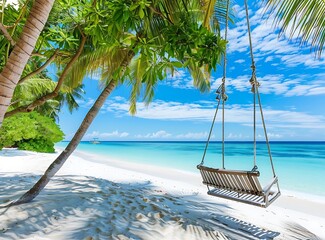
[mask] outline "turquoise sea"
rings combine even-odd
[[[325,197],[325,142],[271,142],[271,150],[276,173],[279,178],[280,189],[322,196]],[[89,142],[81,142],[77,149],[78,150],[105,156],[125,162],[133,162],[172,168],[184,171],[188,171],[198,173],[196,167],[201,161],[206,142],[100,142],[100,144],[93,144]],[[244,170],[250,170],[253,166],[253,143],[249,142],[227,142],[225,145],[225,167],[229,169]],[[265,183],[272,177],[272,172],[268,154],[266,144],[262,142],[257,142],[257,165],[261,175],[261,181]],[[206,155],[205,165],[217,168],[221,168],[221,153],[222,151],[220,142],[211,142]],[[68,142],[59,142],[56,147],[65,147]]]

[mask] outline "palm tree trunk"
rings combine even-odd
[[[0,74],[0,128],[5,114],[7,110],[12,98],[14,90],[30,57],[35,46],[38,38],[46,23],[50,12],[54,3],[54,0],[35,0],[32,8],[22,32],[20,37],[12,51],[5,66]]]
[[[45,187],[54,175],[56,174],[76,148],[80,142],[82,138],[97,115],[104,103],[107,98],[114,89],[116,85],[116,80],[111,80],[110,82],[101,93],[85,117],[76,133],[68,145],[65,149],[49,167],[43,175],[39,180],[33,187],[17,200],[13,202],[6,206],[7,207],[27,203],[33,200]],[[119,75],[123,75],[127,67],[130,63],[135,54],[133,50],[129,50],[129,51],[121,63],[122,70]]]
[[[55,174],[56,174],[76,148],[89,127],[93,121],[103,105],[105,101],[115,87],[116,82],[111,81],[107,86],[101,93],[97,99],[94,104],[88,112],[79,128],[74,136],[68,145],[65,149],[48,168],[44,174],[34,186],[16,201],[12,202],[9,206],[17,205],[29,202],[33,200],[44,188]]]

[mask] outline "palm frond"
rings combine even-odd
[[[275,24],[281,27],[281,34],[289,32],[291,39],[297,36],[301,37],[301,43],[309,42],[314,49],[320,58],[324,46],[325,40],[325,0],[285,0],[287,1],[279,0],[268,0],[267,3],[268,8],[271,9],[271,13],[275,13],[276,19]]]
[[[38,78],[31,78],[20,84],[15,88],[14,95],[12,99],[12,102],[16,102],[22,100],[26,100],[30,101],[42,96],[46,93],[53,91],[56,85],[56,83],[50,79]]]
[[[216,3],[217,0],[206,0],[202,1],[202,3],[203,7],[202,8],[205,13],[204,17],[203,24],[206,28],[211,29],[211,19],[215,18],[214,17],[214,7]]]
[[[201,7],[203,14],[203,26],[210,30],[216,31],[220,31],[220,26],[224,24],[227,16],[227,5],[229,4],[228,16],[228,20],[232,22],[234,17],[234,13],[231,7],[233,3],[232,2],[231,0],[204,0],[200,1],[202,5]]]
[[[8,110],[10,111],[21,106],[25,106],[31,103],[45,94],[53,91],[56,87],[56,83],[50,79],[38,78],[31,78],[16,86],[12,100],[11,104]],[[57,114],[59,110],[60,105],[60,101],[57,99],[51,99],[46,101],[43,105],[37,107],[35,110],[42,114],[53,118],[57,118]]]
[[[83,85],[78,85],[80,86],[73,88],[68,87],[70,86],[63,85],[60,92],[58,97],[57,98],[60,102],[61,106],[62,104],[66,104],[71,114],[74,109],[78,109],[79,107],[77,100],[83,99],[83,96],[85,92],[83,88]]]
[[[193,79],[193,84],[196,88],[202,92],[208,92],[210,89],[210,74],[206,71],[206,67],[205,66],[199,67],[191,61],[189,61],[188,68],[190,72]]]
[[[144,76],[145,73],[148,67],[148,60],[145,55],[141,54],[135,58],[132,62],[130,68],[131,69],[130,76],[130,84],[132,87],[130,97],[130,106],[129,110],[131,114],[135,114],[136,112],[136,103],[141,91],[142,83]]]
[[[121,48],[113,46],[104,46],[91,51],[85,52],[80,56],[78,60],[73,66],[67,78],[66,84],[71,88],[74,88],[80,85],[85,77],[89,74],[89,75],[104,81],[104,85],[108,83],[106,81],[110,80],[112,76],[116,71],[121,64],[128,51],[126,48],[121,47]]]

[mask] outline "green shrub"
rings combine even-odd
[[[22,150],[27,150],[41,152],[54,152],[54,144],[62,140],[64,136],[64,134],[60,129],[53,119],[43,116],[36,112],[31,112],[29,113],[20,113],[13,116],[5,119],[2,126],[0,130],[0,150],[4,147],[17,147]]]

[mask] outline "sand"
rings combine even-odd
[[[0,209],[0,239],[127,239],[146,239],[150,240],[163,239],[272,239],[325,239],[325,199],[321,197],[310,196],[303,194],[283,191],[281,198],[266,209],[251,206],[206,195],[206,187],[201,184],[201,180],[198,174],[178,171],[173,169],[161,168],[136,164],[122,164],[116,159],[104,159],[103,157],[82,152],[77,152],[71,156],[63,167],[46,188],[33,202],[5,209]],[[0,152],[0,207],[16,199],[33,185],[58,154],[46,154],[6,149]]]

